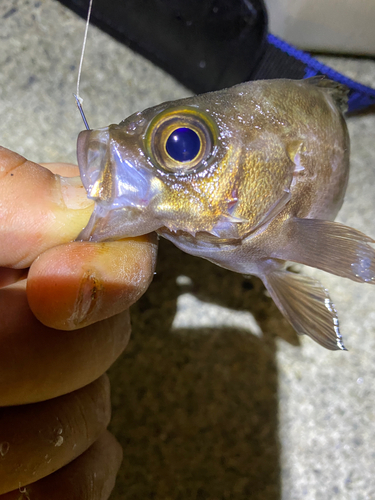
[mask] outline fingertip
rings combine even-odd
[[[115,315],[130,307],[147,289],[152,279],[156,262],[157,245],[154,236],[146,236],[140,238],[136,238],[113,242],[94,243],[84,242],[75,242],[50,249],[37,258],[30,268],[27,285],[27,294],[30,307],[37,318],[45,325],[62,330],[74,330]]]

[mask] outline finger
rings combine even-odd
[[[30,485],[4,495],[0,495],[0,500],[20,500],[20,493],[24,495],[21,499],[40,500],[107,500],[114,486],[116,476],[122,460],[122,450],[116,439],[106,430],[95,443],[85,452],[72,462],[50,475]]]
[[[93,203],[87,199],[85,190],[79,177],[61,177],[42,167],[4,148],[0,148],[0,266],[5,267],[26,268],[43,251],[59,244],[73,240],[87,223],[92,211]]]
[[[26,278],[28,273],[28,269],[22,269],[2,268],[0,266],[0,288],[7,286],[11,284]]]
[[[156,261],[157,246],[155,235],[118,241],[100,243],[76,242],[50,249],[39,257],[32,265],[29,272],[27,286],[27,293],[31,310],[42,323],[51,327],[66,330],[76,329],[109,317],[122,311],[135,302],[146,290],[152,279]]]
[[[56,174],[65,177],[77,177],[80,175],[78,166],[70,163],[65,163],[62,162],[58,163],[40,163],[39,165],[49,170],[54,174]]]
[[[130,337],[130,321],[128,311],[80,330],[72,332],[63,332],[46,327],[37,320],[28,306],[24,281],[0,290],[0,316],[1,320],[0,337],[0,406],[16,405],[46,400],[73,391],[90,383],[104,373],[124,350]]]
[[[5,408],[0,409],[0,442],[2,446],[0,465],[0,494],[6,493],[40,479],[59,469],[80,455],[92,445],[108,425],[110,417],[109,380],[105,375],[91,384],[79,390],[64,396],[40,403],[22,406]]]

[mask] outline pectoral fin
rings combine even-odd
[[[286,271],[275,271],[262,278],[268,291],[276,304],[285,317],[299,334],[304,334],[309,336],[318,343],[329,350],[346,350],[342,342],[342,338],[339,329],[339,324],[335,308],[330,298],[327,290],[323,288],[320,282],[312,278]]]
[[[374,244],[375,240],[354,229],[336,222],[313,219],[304,219],[294,218],[289,220],[286,226],[284,235],[287,239],[287,245],[282,245],[272,252],[272,257],[303,264],[323,270],[327,272],[359,282],[363,282],[375,284],[375,251],[368,243]]]

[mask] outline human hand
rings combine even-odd
[[[106,429],[110,418],[109,384],[105,372],[126,347],[130,333],[128,307],[143,294],[152,279],[156,257],[157,242],[152,236],[105,243],[72,242],[88,221],[92,207],[79,180],[77,167],[60,164],[44,168],[0,147],[0,398],[0,500],[46,500],[75,499],[104,500],[108,498],[121,460],[121,447]],[[27,280],[20,280],[28,273]]]

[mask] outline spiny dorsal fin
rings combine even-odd
[[[343,113],[347,111],[348,107],[348,100],[349,88],[343,84],[329,79],[323,75],[319,75],[306,79],[305,81],[310,84],[323,89],[329,93],[332,97],[335,103]]]

